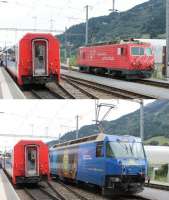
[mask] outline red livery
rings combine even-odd
[[[50,175],[49,168],[48,147],[48,146],[41,141],[37,141],[21,140],[21,141],[17,143],[14,147],[12,152],[6,154],[2,161],[2,166],[6,173],[11,177],[13,184],[34,183],[37,183],[43,179],[48,180]]]
[[[6,62],[5,64],[9,72],[16,78],[19,85],[21,86],[27,84],[46,84],[44,83],[56,80],[54,81],[59,81],[60,77],[60,44],[57,38],[50,34],[36,33],[28,33],[19,41],[19,45],[14,47],[7,50],[6,51]]]
[[[117,44],[108,43],[82,47],[79,50],[78,56],[77,63],[80,68],[80,70],[84,70],[90,72],[96,72],[112,74],[117,76],[126,77],[147,77],[151,76],[152,70],[153,72],[154,62],[154,54],[153,56],[151,45],[148,43],[142,43],[138,41],[132,40],[128,40],[130,41],[123,41]]]

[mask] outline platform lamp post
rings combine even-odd
[[[167,42],[166,47],[166,78],[169,78],[169,0],[166,0],[166,44]]]
[[[112,0],[112,9],[109,9],[109,11],[115,12],[115,0]]]
[[[141,104],[140,105],[140,136],[142,140],[143,143],[144,141],[144,100],[142,99],[137,99],[139,100],[136,99],[131,101]]]
[[[85,6],[86,12],[86,21],[85,34],[85,45],[88,45],[89,41],[89,9],[93,8],[91,7],[93,6],[87,5]]]
[[[80,116],[78,114],[76,117],[76,139],[80,138],[79,137],[79,120]]]
[[[85,45],[88,45],[88,25],[89,11],[89,5],[86,5],[85,9],[86,7],[86,27],[85,40]]]
[[[119,11],[115,9],[115,0],[112,0],[112,9],[109,9],[109,11],[113,12],[117,12]]]
[[[144,141],[144,100],[142,100],[144,99],[140,100],[140,136],[142,140],[143,143]]]
[[[143,143],[144,141],[144,100],[142,99],[135,99],[131,100],[127,100],[133,102],[141,104],[140,105],[140,137]]]

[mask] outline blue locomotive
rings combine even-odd
[[[102,190],[102,194],[118,194],[125,193],[130,194],[137,193],[142,191],[144,187],[145,180],[147,173],[147,160],[145,154],[144,148],[140,138],[129,136],[121,136],[98,134],[100,135],[96,135],[84,138],[55,145],[51,148],[50,153],[50,159],[51,175],[63,179],[67,179],[72,180],[76,182],[82,182],[99,186]]]

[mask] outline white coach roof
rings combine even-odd
[[[145,150],[147,157],[148,160],[151,165],[158,165],[169,164],[169,147],[165,146],[145,146]]]

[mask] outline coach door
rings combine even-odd
[[[38,40],[34,40],[33,43],[32,47],[33,49],[33,59],[32,57],[33,65],[33,75],[36,76],[47,76],[48,74],[47,66],[48,64],[48,41],[40,39]]]
[[[39,165],[38,154],[39,156],[38,147],[36,146],[26,146],[25,153],[26,151],[25,160],[25,172],[27,177],[34,176],[38,176],[39,174]]]

